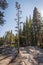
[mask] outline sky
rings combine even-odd
[[[33,11],[35,6],[36,7],[38,8],[38,11],[40,11],[43,18],[43,0],[7,0],[8,4],[8,8],[4,11],[5,13],[4,12],[5,17],[4,18],[6,21],[4,25],[2,26],[0,26],[0,37],[5,35],[6,30],[7,31],[11,31],[11,29],[13,33],[16,34],[16,30],[15,32],[16,27],[15,29],[17,23],[16,22],[15,20],[17,11],[16,12],[15,3],[16,1],[20,3],[21,5],[21,10],[22,12],[21,17],[22,15],[21,21],[25,22],[26,18],[27,15],[29,18],[30,15],[33,16]]]

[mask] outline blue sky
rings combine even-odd
[[[26,18],[27,15],[29,17],[30,14],[32,17],[33,13],[33,10],[35,6],[37,7],[39,11],[42,10],[43,12],[43,0],[7,0],[8,4],[8,8],[4,11],[5,13],[4,12],[5,17],[4,18],[6,21],[4,25],[2,26],[0,26],[0,36],[3,36],[4,35],[6,31],[11,31],[11,29],[13,33],[16,34],[15,29],[16,25],[16,21],[14,19],[16,18],[16,14],[17,12],[15,6],[15,2],[18,1],[21,5],[22,17],[22,19],[20,20],[24,22]]]

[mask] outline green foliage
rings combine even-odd
[[[0,10],[0,25],[3,25],[5,21],[3,18],[4,16],[4,12],[3,14]]]
[[[26,21],[23,25],[22,35],[21,42],[22,40],[22,45],[25,45],[23,46],[27,45],[31,45],[32,39],[32,33],[31,35],[32,31],[32,21],[31,16],[30,16],[29,20],[27,16],[26,19]]]
[[[41,18],[40,14],[37,9],[36,6],[33,11],[33,16],[32,20],[30,15],[29,20],[27,16],[26,19],[26,20],[23,25],[23,30],[20,26],[19,31],[19,38],[20,46],[33,45],[39,45],[40,48],[43,48],[43,31],[41,31],[41,26],[42,22],[41,24]],[[15,35],[11,32],[13,31],[9,32],[11,31],[7,31],[5,34],[5,38],[1,39],[0,41],[0,45],[2,45],[4,41],[8,44],[10,44],[12,46],[18,46],[18,35],[14,36]],[[0,25],[4,24],[4,18],[3,20],[4,15],[0,10]],[[7,4],[3,5],[5,4],[0,4],[0,8],[2,5],[2,9],[6,8],[8,6],[4,6]],[[16,44],[11,44],[14,43]],[[4,0],[4,1],[5,1],[6,0]]]
[[[0,0],[0,9],[1,7],[4,11],[8,6],[8,4],[6,0]]]
[[[4,13],[2,12],[2,10],[5,10],[7,8],[8,4],[6,0],[0,0],[0,9],[1,11],[0,11],[0,25],[3,25],[4,23],[6,21],[4,20]],[[2,9],[2,10],[1,9]]]
[[[0,39],[0,46],[4,44],[4,38],[2,36]]]
[[[41,35],[40,31],[41,33],[41,18],[40,14],[35,6],[33,13],[33,30],[34,42],[35,44],[33,45],[38,45],[38,41],[40,44],[40,39],[39,39]]]
[[[5,39],[8,45],[9,44],[12,45],[10,44],[15,43],[15,37],[13,33],[11,32],[13,31],[9,32],[11,31],[7,31],[5,35]]]
[[[22,38],[20,38],[20,41],[23,41],[19,43],[21,44],[24,45],[22,44],[27,45],[38,45],[39,44],[40,46],[41,40],[41,18],[40,14],[35,6],[33,13],[33,17],[32,20],[30,15],[29,20],[27,16],[26,18],[26,21],[23,26],[22,34]],[[20,33],[20,35],[21,35],[21,34]]]

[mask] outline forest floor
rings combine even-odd
[[[35,46],[36,47],[30,46],[26,46],[28,47],[22,47],[21,46],[20,51],[17,57],[14,59],[15,54],[14,50],[13,53],[11,55],[4,59],[0,61],[0,65],[43,65],[43,49],[41,49]],[[0,60],[2,58],[0,55]],[[12,59],[13,57],[13,61]],[[12,60],[12,61],[11,62],[11,60]]]

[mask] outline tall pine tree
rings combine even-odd
[[[40,44],[41,38],[40,39],[41,35],[41,18],[40,14],[35,6],[33,13],[33,30],[34,42],[35,44],[34,45]]]

